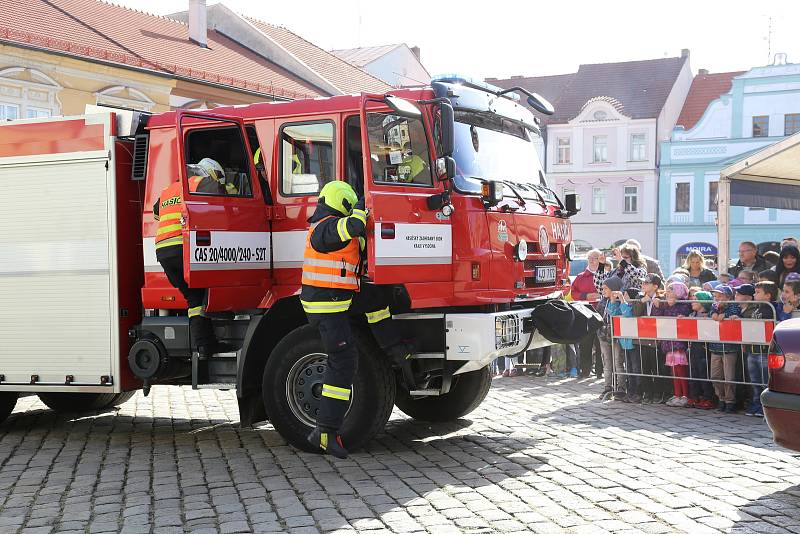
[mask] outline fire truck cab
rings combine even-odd
[[[159,384],[190,384],[196,388],[236,389],[242,425],[267,420],[292,444],[307,450],[305,437],[315,422],[326,358],[318,333],[308,325],[298,300],[306,233],[321,187],[330,180],[346,180],[370,208],[365,273],[370,282],[391,287],[393,317],[416,347],[414,365],[417,382],[409,385],[377,346],[365,325],[354,321],[361,354],[350,407],[341,432],[350,449],[358,448],[380,431],[395,406],[412,417],[433,421],[451,420],[470,413],[486,397],[491,381],[488,366],[495,357],[513,355],[547,344],[530,317],[533,307],[562,296],[567,285],[571,234],[569,218],[577,209],[574,196],[563,202],[548,188],[535,145],[540,136],[538,121],[518,101],[517,90],[506,91],[458,77],[444,77],[421,89],[218,108],[211,111],[176,111],[149,116],[127,112],[105,112],[102,146],[107,148],[108,201],[96,208],[106,216],[116,237],[109,245],[115,292],[126,295],[125,311],[109,332],[112,361],[104,383],[85,384],[82,392],[61,377],[34,381],[36,362],[12,381],[0,377],[0,391],[41,393],[53,408],[75,407],[79,395],[107,395],[90,406],[117,404],[127,391]],[[204,359],[191,347],[185,301],[167,280],[155,256],[156,221],[151,210],[163,189],[177,180],[183,184],[182,229],[185,279],[191,287],[207,288],[207,314],[213,318],[217,336],[238,350]],[[188,181],[204,158],[214,159],[225,171],[220,192],[189,192]],[[553,110],[543,98],[526,93],[530,104],[546,113]],[[0,352],[0,374],[11,355]],[[15,125],[23,132],[37,123]],[[0,147],[0,177],[5,157]]]

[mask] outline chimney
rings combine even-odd
[[[420,61],[421,61],[420,53],[420,49],[418,46],[414,46],[410,48],[412,52],[419,62]]]
[[[681,58],[687,58],[690,56],[690,52],[689,49],[682,49],[681,52]]]
[[[698,75],[708,75],[709,73],[710,72],[706,69],[699,69],[698,71]]]
[[[189,30],[189,39],[204,48],[207,48],[207,15],[206,0],[189,0],[188,22]]]

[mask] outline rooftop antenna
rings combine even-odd
[[[768,19],[768,34],[767,38],[768,46],[768,54],[767,63],[768,65],[772,56],[771,51],[772,28],[772,18],[771,15]]]

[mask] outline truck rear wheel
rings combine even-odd
[[[315,424],[327,358],[318,330],[314,326],[306,325],[294,330],[281,340],[273,350],[265,366],[262,384],[262,396],[270,421],[281,436],[294,446],[307,452],[318,452],[305,440]],[[391,414],[395,399],[395,379],[389,363],[375,343],[358,336],[360,352],[357,371],[352,388],[350,405],[340,432],[345,446],[350,451],[359,449],[383,429]]]
[[[52,410],[62,413],[70,413],[88,411],[118,406],[122,404],[134,396],[137,391],[131,391],[119,393],[39,393],[38,396],[41,401]]]
[[[491,385],[491,379],[489,367],[478,370],[455,375],[449,392],[444,395],[427,397],[416,400],[402,387],[397,387],[396,405],[400,410],[414,419],[432,422],[445,422],[455,420],[468,414],[478,407],[487,395]]]
[[[0,392],[0,425],[4,422],[12,412],[16,404],[18,397],[18,393],[14,392]]]

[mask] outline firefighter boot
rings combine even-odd
[[[193,343],[200,355],[204,357],[209,357],[219,353],[230,352],[235,350],[233,346],[218,341],[214,332],[212,319],[204,316],[195,316],[190,319],[190,332]]]
[[[335,457],[341,459],[346,459],[348,456],[348,451],[344,448],[341,437],[338,433],[329,429],[317,426],[310,434],[307,439],[312,446],[317,447],[324,453],[330,454]]]
[[[417,379],[413,371],[412,366],[413,361],[412,356],[414,352],[414,347],[408,343],[400,342],[388,348],[387,352],[393,360],[394,364],[400,368],[405,382],[410,390],[416,387]]]

